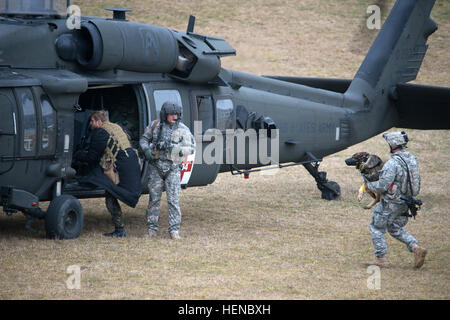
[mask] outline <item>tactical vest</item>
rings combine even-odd
[[[104,153],[104,157],[108,160],[110,160],[114,163],[118,154],[120,150],[124,151],[127,157],[129,156],[126,149],[131,147],[128,136],[127,135],[120,126],[114,123],[107,121],[102,124],[101,128],[108,132],[109,136]]]
[[[178,125],[171,125],[167,124],[164,122],[159,122],[157,126],[156,127],[155,134],[156,138],[153,143],[154,143],[155,148],[159,142],[165,142],[169,147],[171,144],[172,136],[175,129],[178,128]],[[168,160],[171,161],[169,149],[168,147],[167,149],[159,150],[159,155],[158,159],[166,161]]]

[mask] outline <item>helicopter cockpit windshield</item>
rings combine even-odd
[[[67,14],[67,7],[71,1],[65,0],[0,0],[0,15],[18,15],[25,16],[29,15],[36,16],[56,16],[65,17]]]

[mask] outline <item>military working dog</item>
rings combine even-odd
[[[359,170],[363,178],[364,182],[359,191],[357,199],[361,201],[365,192],[367,192],[373,199],[368,205],[364,206],[364,209],[370,209],[376,204],[380,201],[380,193],[375,193],[368,189],[366,185],[367,181],[375,181],[379,179],[379,175],[384,163],[378,156],[374,154],[370,154],[366,152],[359,152],[354,154],[353,154],[351,158],[346,159],[345,162],[348,166],[355,166],[357,170]]]

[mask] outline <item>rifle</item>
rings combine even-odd
[[[415,219],[416,214],[417,216],[417,211],[420,210],[422,204],[423,204],[421,200],[417,199],[417,200],[412,197],[408,196],[401,196],[400,199],[404,201],[407,205],[411,214],[409,217],[413,217]]]

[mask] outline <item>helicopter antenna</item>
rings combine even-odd
[[[195,20],[195,16],[191,15],[189,17],[188,27],[187,28],[187,32],[185,33],[193,33],[194,31]]]

